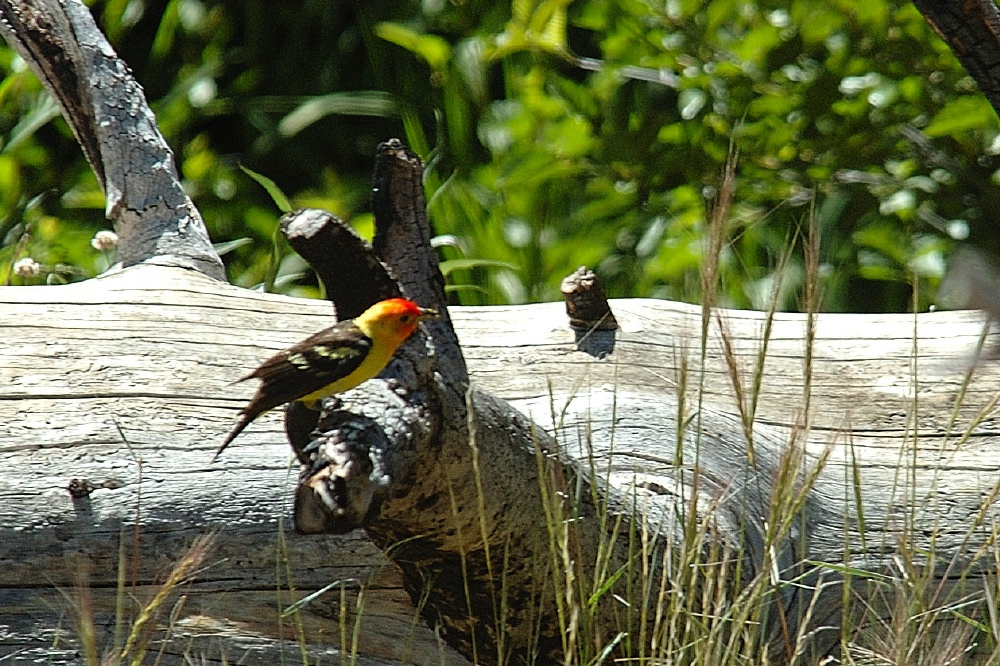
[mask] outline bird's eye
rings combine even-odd
[[[403,323],[407,323],[410,319],[410,315],[406,314],[405,314],[400,317],[400,322]]]

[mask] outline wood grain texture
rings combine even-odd
[[[127,579],[135,565],[141,600],[199,533],[218,531],[218,544],[187,595],[171,651],[204,654],[210,661],[233,652],[275,655],[280,643],[278,606],[339,580],[367,582],[359,651],[366,657],[411,663],[462,663],[420,621],[399,585],[399,574],[359,532],[344,537],[296,535],[287,523],[296,474],[278,416],[270,413],[252,425],[217,464],[208,463],[254,386],[232,383],[269,354],[331,323],[331,305],[237,289],[185,269],[144,265],[73,286],[0,288],[0,654],[36,655],[50,646],[57,626],[72,636],[71,605],[57,590],[71,594],[82,566],[91,580],[100,624],[110,633],[120,539],[125,541]],[[804,431],[807,456],[831,455],[812,495],[818,507],[809,552],[869,569],[883,567],[904,528],[945,560],[954,554],[973,559],[992,531],[976,528],[997,518],[994,506],[979,510],[1000,478],[996,406],[999,384],[997,367],[972,361],[984,320],[976,312],[917,315],[820,315],[813,353],[811,412],[805,415],[804,316],[775,315],[765,362],[754,440],[761,454],[775,458],[793,439],[793,432]],[[766,321],[760,312],[723,311],[711,325],[704,360],[701,357],[701,308],[652,300],[619,300],[611,303],[621,327],[613,354],[600,360],[577,350],[562,304],[451,309],[474,384],[507,399],[557,435],[570,452],[611,462],[611,483],[632,484],[638,479],[670,488],[678,405],[701,417],[724,445],[702,454],[733,458],[724,464],[745,465],[745,445],[725,433],[740,432],[733,380],[720,351],[722,321],[739,366],[741,380],[750,387]],[[321,647],[339,642],[339,591],[326,592],[302,614],[309,643]],[[97,488],[86,498],[74,500],[66,489],[72,479],[86,479]],[[859,475],[865,532],[861,534],[851,475]],[[243,637],[244,642],[220,638],[220,625]],[[271,653],[243,644],[255,636]],[[275,592],[292,578],[296,592]]]
[[[274,663],[275,650],[298,654],[290,622],[286,623],[284,648],[277,642],[278,588],[290,582],[276,571],[276,562],[291,561],[290,577],[297,591],[284,594],[284,605],[335,581],[344,581],[349,591],[367,583],[362,655],[415,663],[462,662],[418,623],[395,571],[360,531],[345,537],[302,537],[287,525],[297,473],[276,412],[264,417],[233,445],[241,452],[210,465],[210,452],[255,387],[232,383],[265,356],[332,322],[332,305],[319,301],[296,301],[231,287],[191,271],[148,266],[61,288],[0,288],[0,405],[0,453],[5,471],[0,477],[0,621],[0,656],[25,648],[27,656],[52,644],[51,633],[36,633],[39,626],[74,634],[68,603],[53,587],[72,593],[81,566],[89,571],[100,623],[110,632],[120,539],[130,558],[126,568],[139,567],[137,599],[147,600],[146,588],[159,581],[199,533],[220,532],[209,565],[188,589],[185,616],[227,618],[255,647],[271,655],[253,663]],[[339,591],[323,595],[306,616],[310,640],[339,642]],[[198,654],[240,661],[243,648],[203,637],[195,641]],[[85,479],[98,487],[87,498],[73,501],[67,489],[71,479]],[[216,636],[219,627],[202,621],[184,632]],[[141,525],[138,550],[133,547],[135,523]],[[183,653],[184,639],[171,649]]]

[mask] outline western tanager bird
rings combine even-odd
[[[415,331],[422,320],[437,315],[436,311],[420,307],[411,301],[401,298],[393,298],[378,302],[354,319],[339,322],[274,355],[256,369],[239,380],[260,379],[261,383],[248,405],[241,411],[236,425],[215,453],[213,460],[260,414],[288,402],[299,401],[315,409],[321,399],[355,387],[378,374],[387,364],[399,346]]]

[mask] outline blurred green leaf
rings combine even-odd
[[[213,244],[213,247],[218,255],[221,257],[239,248],[253,243],[253,239],[247,237],[243,237],[229,241]]]
[[[418,56],[423,60],[435,71],[443,71],[447,67],[451,51],[449,43],[438,36],[418,33],[400,24],[389,22],[381,22],[375,28],[375,34],[387,41],[402,47]]]
[[[11,131],[9,136],[3,146],[2,152],[6,153],[17,149],[26,139],[30,137],[40,128],[47,124],[60,115],[60,111],[55,101],[47,94],[43,94],[38,97],[37,103],[28,115],[21,118]]]
[[[266,190],[275,204],[282,213],[286,213],[291,212],[292,207],[288,199],[277,185],[270,179],[240,164],[240,169]]]
[[[261,288],[266,293],[273,293],[281,265],[282,261],[282,247],[283,237],[281,233],[280,225],[276,225],[272,236],[271,257]]]
[[[384,117],[398,116],[398,109],[396,103],[390,95],[378,91],[339,92],[312,98],[303,103],[281,120],[277,128],[283,136],[293,136],[312,124],[326,116],[334,114]]]
[[[566,8],[570,0],[548,0],[541,4],[536,14],[532,19],[532,29],[539,34],[541,43],[556,53],[565,52],[567,47],[567,12]]]
[[[445,285],[445,292],[453,294],[467,292],[473,292],[479,295],[488,295],[489,293],[486,289],[480,286],[471,284],[463,284],[459,285]]]
[[[997,128],[997,113],[985,98],[978,94],[965,96],[949,101],[932,119],[924,130],[925,134],[931,137],[952,136],[974,129]]]
[[[442,274],[446,277],[455,271],[467,269],[491,267],[501,267],[511,269],[515,269],[518,267],[512,263],[494,260],[482,259],[455,259],[440,262],[438,266]]]

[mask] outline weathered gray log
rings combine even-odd
[[[286,523],[294,477],[279,418],[272,414],[251,427],[219,464],[209,465],[210,456],[253,387],[229,384],[262,358],[330,321],[330,304],[247,292],[181,269],[138,267],[76,286],[0,289],[0,326],[7,342],[0,354],[0,446],[5,472],[0,478],[0,594],[9,633],[0,638],[0,655],[21,645],[43,650],[57,626],[72,636],[66,601],[53,588],[72,592],[80,560],[88,565],[101,621],[108,622],[113,606],[119,538],[138,569],[139,596],[200,532],[219,530],[217,553],[189,589],[180,628],[217,637],[194,643],[194,653],[214,657],[240,649],[217,636],[218,624],[275,637],[279,598],[275,561],[283,528],[295,599],[337,580],[372,580],[360,645],[364,655],[426,663],[440,650],[401,594],[399,574],[356,532],[348,537],[296,536]],[[907,316],[820,315],[814,352],[812,415],[806,448],[811,456],[831,453],[813,494],[819,510],[811,526],[810,555],[817,560],[842,562],[846,535],[851,566],[878,570],[890,562],[905,525],[915,548],[933,549],[941,561],[974,554],[992,532],[974,533],[981,506],[1000,477],[995,407],[999,374],[994,366],[977,366],[953,425],[950,419],[982,327],[977,313],[954,312]],[[634,474],[650,488],[675,488],[673,413],[662,406],[676,392],[681,363],[688,363],[689,385],[696,384],[700,312],[690,305],[630,299],[611,303],[622,328],[614,354],[601,361],[577,350],[561,304],[500,308],[459,308],[452,312],[476,386],[508,399],[574,445],[585,430],[604,466],[603,449],[614,443],[617,481],[630,484]],[[764,437],[754,442],[759,455],[778,454],[801,419],[803,316],[776,316],[759,410]],[[705,369],[706,426],[738,431],[733,394],[718,337],[712,337]],[[724,312],[734,348],[744,368],[752,364],[765,320],[758,312]],[[338,592],[329,592],[305,610],[308,641],[321,644],[340,635],[336,619],[327,619]],[[701,450],[703,459],[733,467],[729,480],[739,479],[746,455],[738,440],[715,442]],[[66,486],[76,477],[100,486],[84,503],[72,500]],[[852,484],[856,466],[866,532],[843,520],[858,516]],[[392,637],[415,626],[413,647]],[[967,438],[961,434],[983,408],[984,416]],[[988,505],[985,525],[996,519],[996,509]],[[170,649],[183,652],[189,644],[181,640]],[[131,543],[138,522],[138,548]]]
[[[240,455],[213,466],[206,449],[218,444],[215,430],[228,428],[249,387],[230,383],[263,356],[330,322],[333,309],[325,302],[296,302],[239,289],[183,269],[144,266],[54,291],[47,288],[3,288],[0,327],[8,339],[0,355],[0,445],[6,471],[0,478],[0,608],[0,656],[28,647],[25,659],[53,646],[52,632],[59,628],[71,638],[75,633],[66,592],[72,598],[80,566],[89,571],[98,623],[110,636],[120,544],[124,547],[126,583],[140,602],[199,534],[218,530],[217,546],[196,581],[183,589],[188,601],[168,654],[194,653],[239,662],[247,652],[263,664],[275,663],[280,650],[297,655],[291,622],[284,622],[288,645],[271,644],[279,635],[279,608],[338,580],[350,591],[369,583],[360,651],[369,657],[421,663],[456,660],[418,622],[401,591],[399,576],[358,532],[347,537],[301,537],[291,529],[289,517],[294,476],[286,441],[272,416],[239,440]],[[321,597],[306,618],[307,635],[318,645],[339,639],[339,587]],[[75,500],[67,489],[74,478],[96,487],[88,496]],[[201,635],[190,647],[186,635]]]

